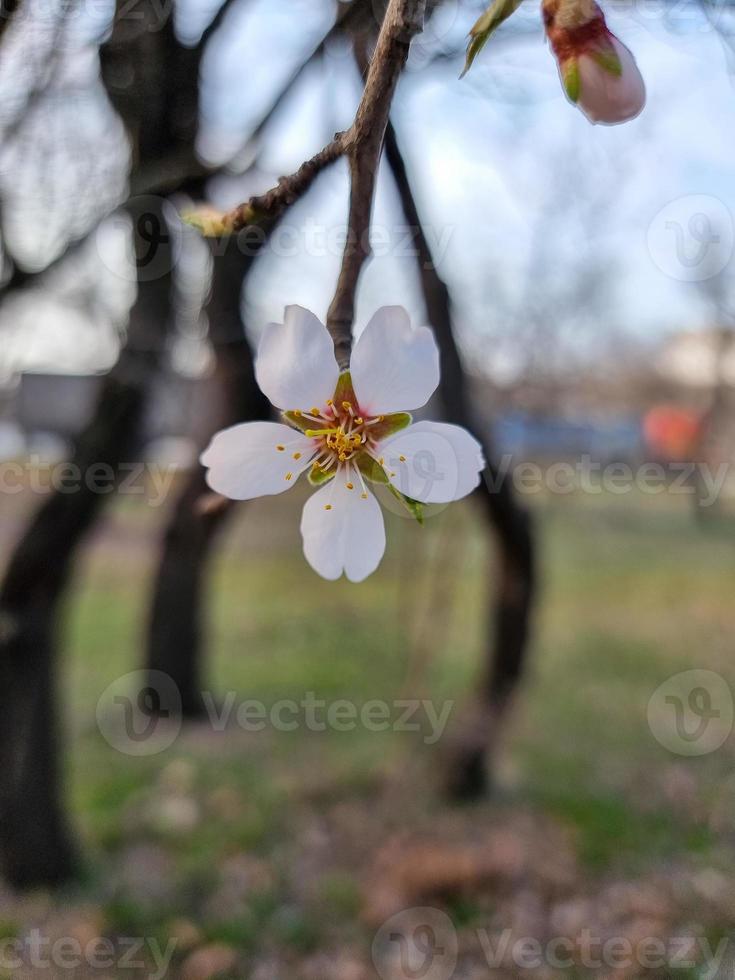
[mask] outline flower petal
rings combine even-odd
[[[333,395],[340,374],[334,354],[333,342],[326,328],[313,313],[299,306],[290,306],[285,309],[284,324],[267,324],[260,342],[255,368],[258,385],[274,406],[283,409],[299,409],[322,408]]]
[[[385,414],[418,408],[426,404],[439,383],[439,352],[432,332],[428,327],[412,328],[408,314],[402,307],[384,307],[376,312],[357,341],[353,352],[350,366],[353,383],[361,412],[367,415]]]
[[[343,470],[335,480],[315,493],[304,506],[301,523],[304,554],[311,567],[328,581],[338,579],[343,572],[351,582],[361,582],[377,568],[385,551],[385,528],[380,506],[371,492],[364,499],[358,485],[352,490],[347,489],[345,475]]]
[[[464,497],[477,487],[485,462],[480,444],[467,430],[452,424],[424,421],[413,424],[379,447],[391,483],[406,496],[425,503],[444,503]]]
[[[314,442],[286,425],[268,422],[252,422],[237,425],[218,432],[201,458],[202,465],[208,468],[206,479],[212,490],[232,499],[241,500],[280,493],[290,488],[315,454]]]
[[[591,53],[583,53],[578,59],[579,81],[578,106],[592,123],[616,124],[628,121],[639,115],[645,105],[646,97],[645,84],[634,57],[628,48],[612,35],[610,39],[619,63],[619,72],[613,72]]]

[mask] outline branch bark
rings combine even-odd
[[[226,233],[240,230],[264,219],[275,219],[309,190],[319,173],[344,155],[348,158],[351,182],[348,233],[336,292],[328,313],[327,324],[334,342],[337,360],[342,370],[349,366],[356,291],[360,274],[370,254],[370,226],[378,168],[391,107],[397,84],[407,60],[411,42],[423,27],[426,0],[390,0],[367,75],[364,91],[353,125],[345,132],[336,134],[334,140],[292,175],[282,178],[275,187],[264,195],[252,198],[220,218],[219,230]]]
[[[341,368],[347,369],[350,357],[356,293],[359,277],[370,252],[370,226],[378,168],[395,89],[408,57],[411,41],[422,30],[426,0],[390,0],[367,76],[363,97],[353,127],[344,136],[344,148],[349,160],[351,187],[348,233],[338,285],[327,318],[327,325],[334,340],[336,357]]]

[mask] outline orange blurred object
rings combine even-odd
[[[655,457],[671,460],[690,460],[695,455],[702,428],[702,417],[696,412],[670,405],[660,405],[652,408],[644,417],[643,429],[648,449]]]

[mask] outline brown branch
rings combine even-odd
[[[237,232],[255,223],[277,218],[309,190],[319,174],[343,155],[348,156],[351,186],[348,233],[337,289],[328,314],[327,323],[334,342],[337,359],[341,367],[347,367],[351,350],[355,295],[360,274],[370,252],[369,233],[377,173],[391,106],[398,80],[407,60],[411,41],[422,29],[426,0],[390,0],[367,76],[364,92],[353,125],[345,132],[336,134],[335,139],[291,176],[281,178],[276,186],[265,194],[251,199],[222,216],[213,219],[190,217],[190,221],[210,235]]]
[[[222,219],[226,232],[237,232],[255,223],[265,220],[274,220],[280,217],[286,209],[292,205],[308,191],[319,174],[343,154],[345,134],[336,134],[335,139],[313,157],[307,161],[292,175],[280,178],[276,186],[264,194],[252,198],[226,214]]]
[[[327,324],[334,340],[337,359],[341,367],[348,367],[351,348],[356,290],[361,271],[370,253],[369,236],[377,173],[392,102],[398,80],[407,60],[411,41],[422,29],[426,0],[390,0],[367,77],[363,96],[353,127],[344,136],[344,148],[349,160],[351,185],[348,234],[336,292],[328,313]]]

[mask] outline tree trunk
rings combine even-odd
[[[475,495],[481,503],[490,529],[496,538],[499,562],[494,596],[490,597],[494,608],[490,645],[477,700],[451,752],[446,781],[450,794],[455,797],[474,797],[486,791],[488,780],[486,759],[489,742],[495,740],[498,724],[506,710],[524,670],[535,589],[535,548],[530,516],[518,503],[511,485],[499,472],[488,436],[475,422],[468,394],[468,384],[452,328],[450,294],[435,265],[425,236],[405,165],[393,127],[389,126],[386,141],[386,155],[398,189],[407,222],[414,231],[420,277],[429,319],[434,329],[440,351],[441,367],[440,395],[447,419],[472,431],[482,444],[487,464],[484,486],[479,487]]]
[[[131,314],[127,343],[115,368],[105,380],[92,422],[79,438],[72,461],[81,477],[75,492],[55,492],[40,508],[10,560],[0,592],[0,683],[4,692],[4,708],[0,715],[0,814],[0,866],[10,882],[18,886],[53,884],[70,876],[77,862],[64,814],[61,799],[54,677],[60,605],[72,578],[74,557],[107,498],[84,479],[102,464],[119,480],[121,462],[129,462],[137,447],[146,396],[162,350],[168,321],[172,258],[171,243],[165,231],[162,212],[152,213],[149,208],[145,214],[133,213],[137,257],[151,260],[151,226],[160,230],[155,252],[159,277],[141,281]]]
[[[209,511],[197,505],[209,492],[202,467],[197,463],[182,492],[163,540],[162,555],[155,583],[148,636],[147,665],[150,671],[160,671],[172,678],[179,692],[183,717],[198,717],[205,711],[202,696],[202,657],[205,577],[208,558],[217,532],[233,508],[232,501],[225,501]],[[255,256],[241,254],[233,241],[222,256],[214,258],[210,301],[208,307],[211,339],[215,357],[215,374],[212,385],[217,403],[210,416],[206,440],[219,429],[243,421],[269,418],[271,408],[255,382],[253,359],[241,317],[241,293],[244,279],[252,265]],[[178,706],[163,699],[160,706],[167,712],[176,711]]]

